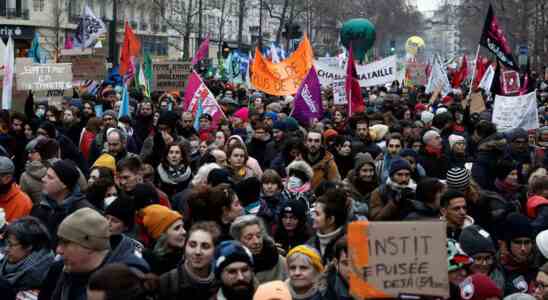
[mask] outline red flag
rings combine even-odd
[[[453,88],[458,88],[461,84],[466,78],[468,74],[467,62],[466,55],[465,55],[461,63],[460,69],[456,72],[454,73],[451,84]]]
[[[513,56],[511,47],[506,37],[504,32],[499,25],[493,9],[490,4],[488,11],[482,32],[480,40],[480,45],[484,46],[494,54],[497,58],[502,63],[508,68],[515,70],[517,70],[518,66]]]
[[[123,43],[121,51],[120,62],[119,75],[124,76],[128,70],[132,65],[132,57],[137,57],[140,53],[140,43],[139,41],[133,32],[127,21],[125,23],[125,31]]]
[[[473,78],[473,88],[477,88],[487,69],[490,64],[489,60],[486,58],[482,57],[478,55],[476,62],[475,69],[475,78]]]
[[[362,95],[356,68],[353,56],[352,47],[349,47],[349,54],[346,73],[345,85],[345,89],[348,105],[349,117],[354,113],[364,112],[365,108],[365,104]]]

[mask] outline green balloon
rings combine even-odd
[[[348,49],[351,44],[352,46],[353,53],[355,58],[359,60],[363,60],[366,52],[372,47],[374,43],[376,38],[376,34],[375,27],[369,20],[362,18],[358,18],[354,19],[351,19],[345,22],[342,27],[340,32],[340,36],[342,44]]]

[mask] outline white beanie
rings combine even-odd
[[[544,258],[548,258],[548,230],[544,230],[537,234],[536,239],[536,244],[539,251],[544,257]]]
[[[432,121],[434,117],[434,114],[432,112],[428,111],[423,111],[420,116],[421,121],[422,121],[426,124],[430,124]]]
[[[452,149],[454,145],[458,142],[464,142],[465,140],[463,136],[454,134],[451,134],[448,139],[449,143],[450,149]]]
[[[441,136],[440,135],[436,130],[429,130],[423,135],[423,139],[422,139],[424,144],[428,144],[429,141],[437,136]]]

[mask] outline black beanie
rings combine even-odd
[[[513,161],[509,160],[502,160],[497,163],[496,168],[496,177],[500,180],[504,180],[513,170],[517,168],[516,164]]]
[[[55,139],[49,138],[40,138],[37,142],[34,148],[34,150],[40,154],[42,160],[47,160],[53,158],[57,158],[59,154],[59,144]]]
[[[223,168],[219,168],[221,169],[214,169],[209,172],[207,179],[207,183],[212,187],[214,187],[222,183],[226,183],[231,185],[232,187],[233,183],[232,177],[229,171]]]
[[[176,127],[178,118],[177,114],[173,111],[162,111],[160,115],[158,121],[158,125],[163,124],[161,125],[166,125],[170,128],[174,129]]]
[[[300,225],[304,225],[303,221],[306,222],[306,217],[307,209],[305,204],[299,200],[289,200],[282,204],[280,208],[280,217],[284,215],[283,214],[287,213],[291,213],[301,222]]]
[[[62,182],[66,185],[69,190],[72,190],[77,183],[80,176],[80,174],[75,164],[71,160],[66,159],[60,160],[55,162],[51,167],[54,171],[60,180]]]
[[[504,223],[505,227],[504,234],[503,234],[505,241],[509,242],[515,239],[520,238],[533,238],[533,228],[529,220],[525,215],[518,213],[510,213],[506,218]]]
[[[257,177],[252,177],[245,179],[236,184],[235,191],[238,196],[239,200],[244,207],[250,204],[259,200],[261,189],[261,183]]]
[[[492,239],[489,233],[478,225],[471,225],[467,226],[463,229],[459,239],[459,243],[463,251],[469,256],[473,256],[479,253],[488,253],[495,254],[496,250]]]
[[[154,187],[148,184],[144,183],[139,183],[141,184],[137,184],[133,192],[132,191],[133,197],[133,203],[135,210],[139,210],[152,204],[159,204],[159,197],[158,193]]]
[[[126,227],[130,230],[133,228],[134,224],[135,213],[130,202],[130,199],[124,197],[120,197],[113,201],[105,210],[105,215],[110,215],[115,217],[122,221]]]

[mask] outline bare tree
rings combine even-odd
[[[53,56],[56,62],[58,61],[60,52],[63,46],[61,41],[65,31],[64,26],[68,19],[67,19],[69,6],[68,5],[64,6],[62,0],[52,0],[51,13],[53,20],[53,25],[51,29],[52,34],[45,34],[44,37],[45,43],[49,48],[53,49]]]

